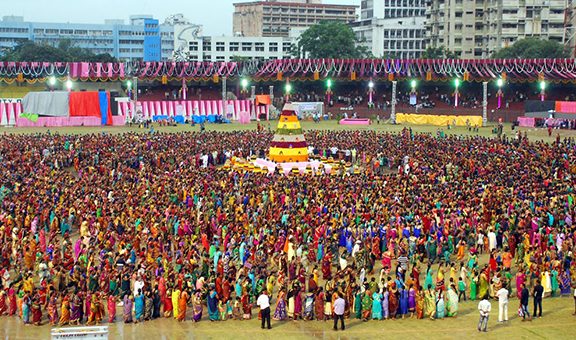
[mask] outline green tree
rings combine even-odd
[[[397,52],[385,52],[381,57],[380,59],[400,59]]]
[[[443,46],[439,46],[441,47],[427,47],[425,51],[422,54],[421,58],[424,59],[458,59],[458,56],[453,52],[448,50]]]
[[[38,45],[30,41],[26,41],[5,52],[2,58],[3,61],[12,61],[16,62],[27,61],[46,61],[50,62],[61,61],[67,61],[68,57],[65,51],[55,47],[47,45]]]
[[[25,41],[11,49],[7,50],[0,59],[3,61],[22,61],[71,62],[81,61],[86,62],[116,62],[117,59],[108,54],[100,54],[96,55],[89,50],[73,46],[69,39],[59,41],[57,47],[46,44],[37,44],[31,41]]]
[[[251,60],[251,58],[243,56],[241,56],[233,55],[232,57],[231,55],[230,61],[235,62],[246,62]]]
[[[339,58],[343,59],[350,58],[363,58],[371,56],[366,47],[359,44],[362,42],[357,39],[351,27],[346,24],[341,22],[324,21],[310,27],[302,33],[297,42],[292,49],[292,53],[295,57],[308,58]]]
[[[569,58],[569,53],[565,47],[560,43],[549,40],[542,40],[538,38],[525,38],[517,41],[511,46],[502,49],[496,52],[492,56],[492,58],[497,59],[533,58]]]

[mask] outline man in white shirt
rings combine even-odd
[[[142,291],[143,291],[145,284],[141,276],[139,274],[134,282],[133,289],[134,287],[134,291],[136,294],[139,290]]]
[[[491,309],[491,305],[489,301],[485,298],[481,300],[478,306],[479,314],[480,312],[480,317],[478,325],[478,331],[482,331],[487,332],[487,327],[489,316]]]
[[[270,309],[270,301],[268,296],[266,290],[263,290],[257,300],[257,304],[260,308],[261,312],[261,328],[264,329],[265,327],[265,321],[267,324],[267,328],[271,330]]]
[[[496,234],[493,230],[494,229],[490,229],[488,234],[489,246],[489,250],[490,252],[496,248],[497,243]]]
[[[344,317],[345,305],[345,301],[342,297],[342,293],[338,293],[338,297],[334,303],[333,305],[335,317],[334,320],[334,325],[333,329],[337,331],[337,326],[338,320],[340,320],[341,328],[341,330],[345,330]]]
[[[497,291],[496,296],[498,297],[499,303],[499,309],[498,322],[508,321],[508,301],[509,293],[507,289],[503,286],[500,290]]]

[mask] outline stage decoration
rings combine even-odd
[[[576,59],[489,59],[483,60],[453,59],[307,59],[253,60],[238,62],[153,62],[135,61],[123,63],[71,62],[0,62],[0,81],[7,83],[36,81],[40,79],[44,81],[53,75],[58,78],[69,77],[75,81],[116,81],[136,77],[141,80],[158,80],[166,84],[171,81],[177,80],[200,81],[214,80],[222,78],[249,77],[256,81],[280,81],[287,77],[296,80],[313,80],[317,77],[337,79],[364,80],[400,80],[410,78],[432,81],[446,81],[458,77],[466,81],[488,81],[506,77],[506,82],[533,82],[544,79],[551,82],[567,82],[576,81]]]

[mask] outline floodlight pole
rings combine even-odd
[[[483,93],[482,112],[482,122],[484,127],[487,126],[487,111],[488,97],[488,93],[487,89],[488,85],[488,82],[484,81],[483,84]]]
[[[134,105],[133,112],[131,112],[132,116],[132,120],[136,115],[137,111],[138,93],[138,77],[134,76],[136,77],[133,77],[133,84],[134,88],[133,99]]]
[[[269,89],[270,103],[267,118],[268,121],[270,118],[269,114],[270,112],[270,107],[273,107],[274,93],[274,86],[270,84]]]
[[[138,99],[138,78],[136,77],[133,78],[134,90],[134,98],[135,104],[137,103]]]
[[[254,85],[252,86],[251,87],[251,92],[250,103],[249,108],[251,116],[254,115],[255,118],[258,119],[257,115],[256,117],[255,106],[256,88],[256,86]]]
[[[222,78],[222,111],[221,113],[222,117],[226,117],[227,93],[226,88],[227,90],[227,78],[228,77],[224,76]]]
[[[390,119],[392,124],[396,124],[396,97],[397,81],[392,81],[392,87],[391,106],[391,114]]]

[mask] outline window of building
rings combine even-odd
[[[229,50],[232,51],[239,51],[239,43],[237,42],[230,42]]]
[[[74,31],[73,30],[65,29],[61,29],[60,32],[60,34],[65,35],[69,35],[73,34]]]
[[[225,43],[223,42],[216,42],[216,51],[223,52],[225,51]]]
[[[225,61],[225,56],[216,56],[216,61]]]
[[[252,45],[254,44],[250,43],[243,42],[241,45],[242,45],[242,51],[252,51]]]
[[[455,12],[455,17],[457,18],[461,18],[463,14],[463,12],[459,11],[457,12]]]
[[[75,30],[74,33],[76,35],[87,35],[88,33],[88,31],[86,30]]]
[[[203,51],[211,51],[212,49],[211,45],[208,43],[209,44],[204,43],[203,46]]]
[[[264,43],[255,43],[255,51],[263,52],[264,50]]]
[[[189,51],[198,51],[198,43],[196,42],[190,42],[189,45]]]

